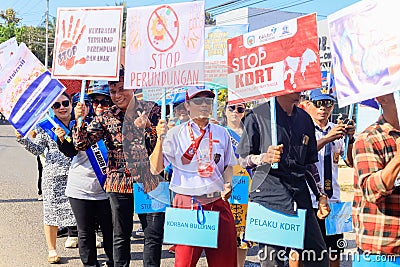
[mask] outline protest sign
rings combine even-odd
[[[175,244],[179,244],[193,246],[217,248],[218,244],[218,236],[219,212],[213,211],[204,211],[204,223],[200,224],[198,221],[199,211],[197,210],[182,209],[176,208],[166,208],[164,228],[164,243]]]
[[[300,209],[297,210],[297,216],[287,215],[264,207],[257,203],[249,202],[248,205],[248,209],[245,234],[247,240],[255,241],[256,242],[294,248],[298,248],[302,249],[304,245],[305,222],[306,210]]]
[[[204,46],[205,52],[205,81],[210,82],[224,88],[228,88],[227,80],[228,70],[227,72],[228,66],[227,62],[228,60],[228,54],[227,43],[228,39],[238,36],[248,32],[249,26],[248,24],[236,24],[232,25],[226,25],[210,26],[205,28],[205,42]]]
[[[134,183],[134,211],[136,214],[149,213],[160,212],[164,212],[166,208],[170,206],[170,202],[169,183],[167,182],[161,182],[152,192],[145,193],[143,189],[143,184],[139,183]]]
[[[155,88],[178,87],[201,84],[204,80],[204,2],[198,1],[193,2],[174,4],[168,4],[157,6],[146,6],[142,7],[128,8],[127,13],[127,47],[125,53],[125,61],[126,65],[124,87],[128,89],[156,87]],[[162,90],[160,90],[160,97],[162,94]],[[196,62],[196,64],[188,64]]]
[[[338,203],[329,203],[331,211],[329,215],[325,220],[326,231],[326,235],[332,235],[339,234],[352,231],[352,202],[340,202]]]
[[[315,13],[305,16],[290,20],[260,29],[228,40],[228,84],[229,88],[228,95],[229,102],[237,103],[261,99],[268,97],[282,95],[321,87],[321,79],[318,46],[318,40],[316,18]]]
[[[121,41],[123,20],[123,7],[119,6],[111,7],[94,7],[72,8],[58,8],[57,13],[57,23],[55,37],[55,42],[53,66],[52,71],[53,77],[63,79],[96,80],[96,79],[113,80],[118,80],[119,76],[120,62]]]
[[[246,204],[248,203],[249,193],[249,188],[250,178],[249,174],[246,169],[243,168],[239,165],[235,165],[233,168],[232,187],[233,187],[231,196],[228,201],[232,204]]]
[[[328,16],[329,30],[332,43],[332,55],[334,64],[335,82],[339,107],[342,107],[382,95],[388,94],[398,90],[398,85],[400,81],[400,36],[397,34],[399,17],[395,8],[398,2],[394,0],[383,1],[370,0],[366,1],[361,1]]]
[[[51,74],[26,46],[24,43],[21,43],[18,48],[15,54],[8,62],[0,73],[0,111],[18,131],[23,137],[27,134],[37,122],[41,119],[57,98],[61,95],[65,88],[59,81],[51,78]]]
[[[18,45],[15,37],[12,38],[0,44],[0,71],[1,71],[13,55],[14,55],[18,48]]]

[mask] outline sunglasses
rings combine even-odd
[[[235,111],[235,109],[236,109],[238,113],[244,113],[246,109],[244,107],[228,106],[228,110],[231,112]]]
[[[313,104],[316,108],[320,108],[322,106],[327,108],[331,108],[334,104],[335,103],[331,100],[324,99],[326,100],[316,100],[312,101]]]
[[[69,100],[65,100],[60,103],[61,102],[55,102],[52,107],[52,108],[57,109],[58,109],[62,106],[61,105],[64,107],[68,107],[70,105],[70,101]]]
[[[194,98],[190,101],[196,105],[200,105],[204,103],[208,104],[206,105],[211,105],[213,102],[213,98],[202,97],[200,98]]]
[[[92,102],[94,105],[99,105],[101,104],[103,106],[108,106],[110,105],[110,101],[107,99],[97,100],[99,99],[93,99]]]

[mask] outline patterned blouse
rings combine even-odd
[[[37,126],[37,136],[32,140],[27,138],[18,140],[18,142],[24,146],[26,150],[33,154],[37,156],[45,152],[47,148],[46,159],[46,164],[44,164],[44,173],[49,177],[68,176],[69,169],[71,164],[71,158],[67,157],[59,150],[56,142],[52,140],[50,136],[41,128]]]
[[[96,116],[89,125],[85,125],[79,128],[75,126],[73,129],[73,139],[75,146],[78,150],[85,150],[101,139],[104,139],[106,145],[108,150],[108,159],[107,178],[104,187],[107,192],[128,193],[132,193],[133,183],[140,182],[144,184],[144,188],[146,192],[150,191],[156,187],[163,178],[159,175],[154,176],[150,172],[149,154],[153,151],[157,138],[156,130],[155,129],[161,114],[160,107],[150,102],[139,101],[136,99],[134,106],[130,105],[125,113],[115,105],[100,115]],[[151,126],[145,129],[141,129],[134,126],[134,121],[138,116],[137,111],[141,112],[145,111],[149,118]]]

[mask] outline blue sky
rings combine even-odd
[[[287,11],[307,13],[317,12],[318,20],[325,19],[327,15],[359,1],[357,0],[267,0],[263,1],[257,0],[242,0],[237,2],[237,4],[229,6],[229,9],[234,9],[237,7],[249,5],[252,7],[279,9]],[[36,26],[45,20],[46,0],[0,0],[0,10],[4,10],[10,7],[17,11],[17,16],[22,19],[22,25],[31,25]],[[115,5],[115,2],[120,2],[123,0],[89,0],[85,1],[81,0],[49,0],[50,12],[48,13],[52,16],[56,16],[58,7],[104,6]],[[134,7],[144,5],[156,5],[181,2],[186,2],[189,0],[126,0],[127,6],[130,7]],[[206,9],[218,5],[231,1],[225,0],[205,0]],[[211,13],[220,13],[221,11],[215,10]]]

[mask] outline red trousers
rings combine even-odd
[[[233,216],[228,202],[219,197],[211,199],[207,198],[197,198],[201,203],[204,210],[215,211],[219,211],[218,242],[218,248],[210,248],[181,245],[176,245],[175,254],[175,267],[195,267],[200,257],[203,250],[205,251],[207,262],[209,267],[237,267],[237,249],[236,230]],[[189,209],[191,206],[191,196],[177,194],[174,199],[174,206],[178,208],[184,208]]]

